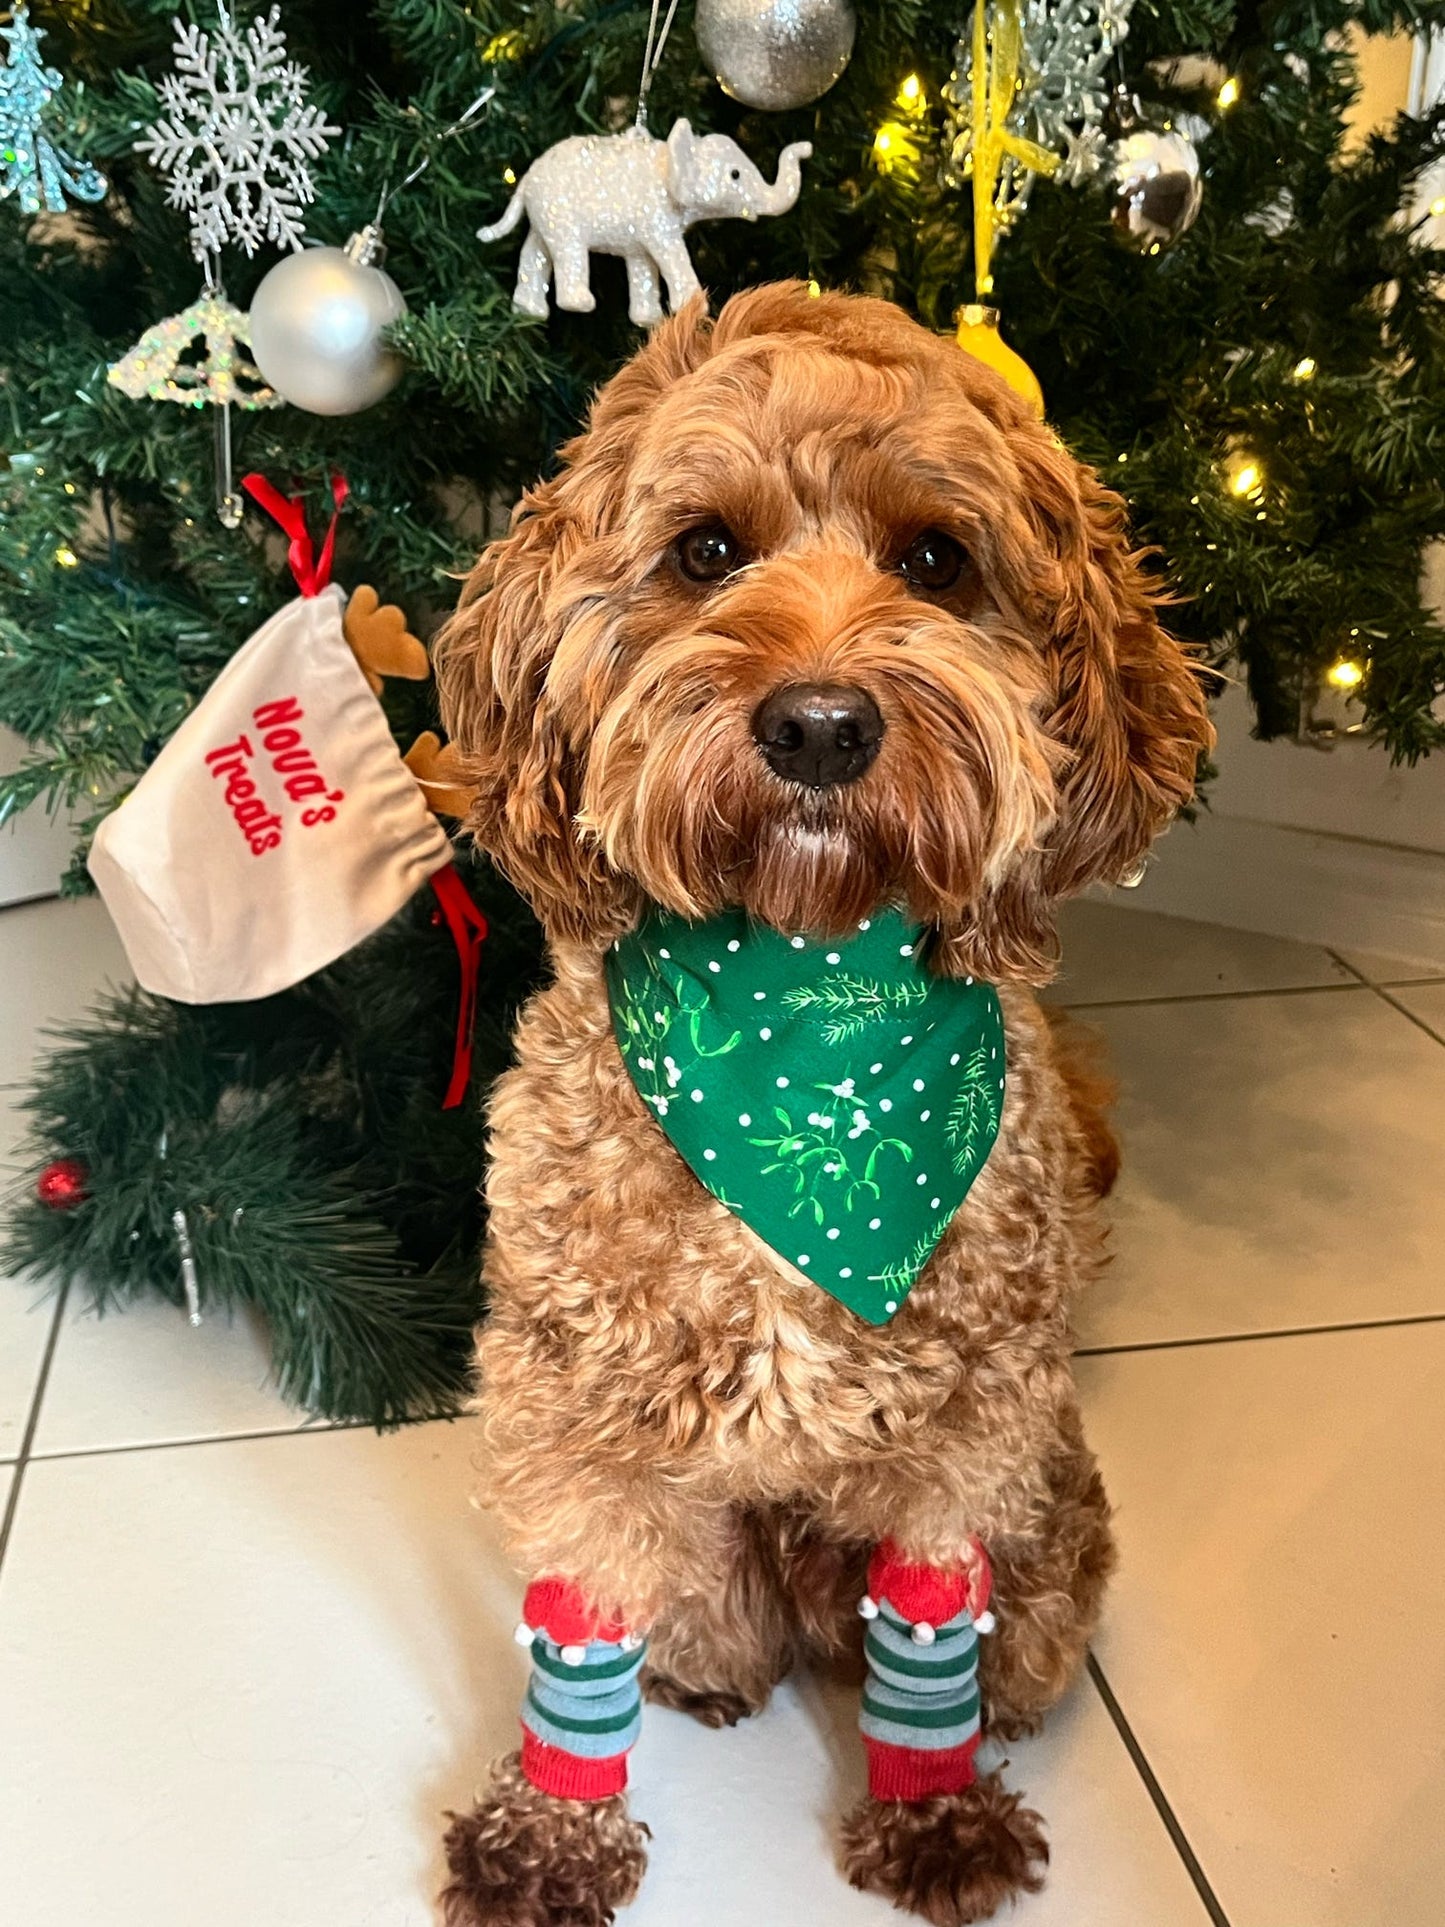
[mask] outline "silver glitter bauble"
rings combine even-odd
[[[1139,129],[1115,142],[1107,169],[1111,198],[1111,218],[1116,238],[1136,252],[1155,254],[1173,244],[1193,225],[1202,203],[1203,187],[1198,153],[1190,137],[1178,130]]]
[[[249,335],[253,356],[267,381],[289,403],[322,416],[350,415],[373,405],[388,393],[402,374],[403,361],[383,344],[383,330],[406,313],[406,304],[393,280],[376,264],[381,251],[379,231],[368,227],[352,237],[345,248],[309,248],[285,258],[266,275],[254,294],[249,315]]]
[[[836,82],[846,67],[854,45],[857,20],[851,0],[696,0],[695,31],[702,58],[726,93],[748,106],[775,112],[814,102]]]

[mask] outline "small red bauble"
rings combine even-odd
[[[67,1210],[76,1207],[87,1198],[89,1175],[86,1165],[78,1159],[62,1158],[51,1163],[41,1172],[36,1185],[36,1195],[40,1203],[54,1210]]]

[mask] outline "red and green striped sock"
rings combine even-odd
[[[970,1540],[958,1566],[946,1569],[905,1560],[896,1544],[888,1539],[874,1553],[860,1610],[869,1623],[865,1643],[868,1670],[859,1722],[868,1756],[870,1793],[879,1800],[910,1801],[963,1790],[975,1780],[974,1758],[980,1739],[980,1696],[978,1682],[978,1634],[992,1629],[993,1619],[987,1610],[992,1576],[982,1545]]]
[[[551,1576],[533,1583],[526,1593],[517,1639],[531,1649],[533,1669],[522,1711],[523,1743],[521,1761],[524,1776],[544,1791],[563,1798],[596,1801],[624,1791],[627,1783],[627,1755],[640,1732],[641,1700],[638,1680],[646,1645],[619,1623],[602,1619],[572,1582]]]

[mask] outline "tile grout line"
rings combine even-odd
[[[1373,988],[1373,984],[1358,967],[1352,964],[1339,952],[1330,948],[1325,948],[1324,954],[1345,971],[1358,983]]]
[[[1322,993],[1331,994],[1378,989],[1361,977],[1349,982],[1275,986],[1256,989],[1201,991],[1190,993],[1074,1002],[1062,997],[1054,1007],[1072,1011],[1094,1011],[1121,1008],[1161,1007],[1187,1004],[1207,1004],[1228,1001],[1256,1000],[1271,997],[1296,997]]]
[[[1445,1038],[1382,986],[1373,985],[1369,986],[1380,999],[1438,1044],[1445,1045]]]
[[[1393,989],[1413,988],[1440,982],[1444,979],[1394,980],[1384,984],[1376,983],[1335,951],[1327,949],[1326,954],[1352,973],[1386,1003],[1436,1042],[1445,1044],[1445,1038],[1397,998],[1389,993]]]
[[[1094,1652],[1090,1649],[1087,1656],[1088,1672],[1123,1745],[1142,1781],[1165,1829],[1189,1876],[1213,1927],[1232,1927],[1229,1919],[1217,1897],[1171,1805],[1111,1687]]]
[[[1265,1340],[1394,1329],[1445,1322],[1445,1312],[1431,1314],[1416,1314],[1382,1319],[1347,1321],[1339,1323],[1216,1334],[1074,1348],[1073,1357],[1109,1356],[1255,1342]]]
[[[30,1460],[44,1396],[57,1347],[70,1288],[68,1279],[59,1290],[52,1323],[38,1371],[29,1414],[16,1459],[13,1463],[11,1485],[3,1517],[0,1521],[0,1571],[3,1564],[17,1514],[22,1485]]]
[[[58,1450],[32,1455],[31,1462],[43,1464],[266,1440],[324,1436],[355,1430],[376,1431],[380,1436],[429,1424],[458,1421],[470,1415],[465,1412],[438,1411],[419,1415],[382,1428],[365,1419],[305,1422],[294,1425],[165,1439],[143,1440],[125,1444],[92,1446]]]
[[[59,889],[41,892],[35,895],[8,900],[0,904],[0,917],[6,912],[34,906],[38,904],[66,901]]]

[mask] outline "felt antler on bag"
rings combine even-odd
[[[454,744],[443,745],[435,732],[427,730],[416,740],[403,759],[420,786],[430,809],[436,814],[465,818],[472,804],[474,791],[461,781],[460,758]]]
[[[383,678],[390,677],[416,681],[426,680],[430,673],[430,662],[424,644],[408,630],[405,612],[395,605],[381,603],[376,590],[365,583],[354,589],[344,617],[345,636],[374,694],[382,693]]]

